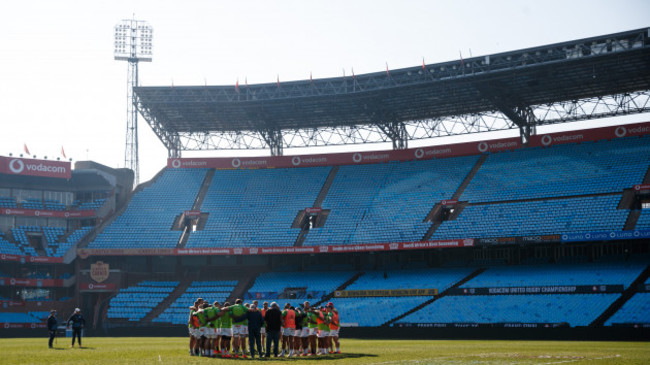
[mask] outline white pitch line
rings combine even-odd
[[[607,356],[606,356],[598,358],[589,358],[575,359],[562,361],[554,362],[542,363],[538,365],[548,365],[564,363],[568,363],[582,361],[589,361],[602,360],[616,358],[621,357],[620,353],[615,355]]]

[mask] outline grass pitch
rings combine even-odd
[[[511,364],[515,365],[586,364],[650,364],[650,344],[646,342],[568,342],[532,341],[449,341],[427,340],[423,341],[401,340],[367,340],[341,339],[342,354],[305,358],[237,359],[221,359],[189,357],[186,338],[84,338],[84,348],[69,348],[70,338],[59,338],[55,349],[47,349],[47,337],[38,339],[0,339],[0,364],[6,365],[21,364],[90,364],[94,365],[109,364],[225,364],[270,362],[290,365],[315,364],[325,365],[370,364],[380,365],[397,364],[403,365],[414,364]]]

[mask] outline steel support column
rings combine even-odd
[[[262,138],[270,149],[271,153],[271,156],[283,156],[283,136],[282,131],[275,129],[269,129],[271,130],[260,131]]]
[[[384,124],[378,124],[378,128],[380,128],[392,142],[392,146],[394,150],[407,149],[408,147],[408,143],[409,135],[404,122],[391,122]]]

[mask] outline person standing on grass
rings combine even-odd
[[[261,344],[261,330],[264,323],[263,317],[261,313],[258,309],[256,303],[253,303],[249,310],[246,314],[248,322],[248,330],[249,346],[250,350],[251,358],[255,358],[255,352],[257,351],[260,358],[264,356],[263,355]]]
[[[266,340],[266,324],[265,322],[263,326],[261,329],[261,333],[262,351],[266,352],[265,348]],[[265,302],[264,300],[262,309],[260,311],[262,315],[262,317],[264,317],[269,308],[269,304],[266,300]]]
[[[330,345],[332,349],[332,353],[340,354],[339,332],[340,328],[340,323],[338,310],[334,308],[332,301],[327,304],[330,314],[330,321],[329,325],[330,329],[329,336],[330,334]],[[334,345],[336,347],[334,350]]]
[[[294,353],[293,349],[295,349],[293,345],[296,325],[295,324],[295,317],[296,319],[295,310],[291,307],[290,303],[286,303],[285,308],[282,312],[283,334],[282,347],[282,351],[280,356],[287,354],[292,357]]]
[[[267,335],[266,342],[266,358],[270,357],[271,347],[271,343],[273,343],[273,348],[274,356],[278,358],[278,345],[280,333],[282,322],[282,314],[276,301],[271,303],[271,308],[267,310],[265,315],[264,320],[266,324]]]
[[[85,325],[85,320],[81,312],[80,308],[76,308],[74,312],[68,320],[67,325],[68,327],[72,326],[72,343],[70,347],[74,347],[75,339],[76,337],[78,340],[78,347],[80,348],[82,347],[81,338],[81,332]]]
[[[53,342],[56,335],[57,328],[58,322],[56,318],[56,310],[52,309],[49,316],[47,320],[47,326],[49,333],[49,348],[53,348]]]

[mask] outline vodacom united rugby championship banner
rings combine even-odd
[[[67,179],[71,178],[71,163],[64,161],[56,161],[32,159],[8,157],[0,156],[0,174],[16,175],[37,176],[59,178],[63,178]]]
[[[503,139],[426,147],[412,149],[314,155],[262,157],[218,158],[182,158],[168,159],[168,168],[205,168],[228,169],[281,168],[365,164],[380,163],[392,161],[425,160],[435,158],[441,158],[471,155],[489,152],[497,152],[521,148],[521,142],[519,138]],[[530,146],[533,147],[601,140],[650,134],[650,123],[639,123],[626,125],[539,135],[531,136]]]

